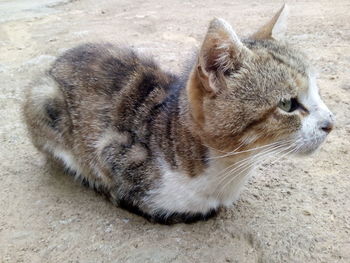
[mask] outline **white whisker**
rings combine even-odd
[[[232,181],[249,169],[253,166],[257,166],[261,164],[265,159],[266,161],[266,157],[277,154],[287,151],[287,152],[278,158],[278,160],[282,158],[288,154],[294,151],[298,148],[295,144],[293,144],[287,147],[285,146],[278,150],[276,148],[268,151],[262,152],[260,156],[254,155],[250,157],[254,158],[254,162],[246,162],[238,167],[233,168],[232,170],[227,173],[229,175],[225,176],[225,180],[221,180],[219,184],[220,189],[224,189],[229,185],[233,182]],[[238,168],[241,168],[238,173],[231,177],[229,176],[238,171]],[[221,194],[222,193],[226,192],[224,191],[219,191],[219,198]],[[225,182],[228,177],[230,179],[226,182]],[[223,185],[221,184],[224,183]]]
[[[295,141],[291,139],[292,140],[279,141],[269,144],[260,146],[246,150],[238,152],[235,151],[238,149],[238,148],[233,151],[229,152],[224,155],[217,156],[209,158],[208,159],[208,160],[215,159],[223,158],[233,156],[238,154],[250,152],[258,150],[263,149],[270,146],[282,143],[285,143]]]
[[[288,145],[286,144],[283,145],[281,145],[269,148],[264,151],[254,155],[250,156],[249,157],[242,160],[231,165],[225,169],[224,170],[224,175],[223,175],[218,183],[219,187],[227,178],[231,178],[230,176],[241,168],[242,169],[244,169],[248,164],[248,166],[253,165],[260,161],[260,160],[264,160],[266,156],[273,153],[277,150],[283,148],[282,152],[292,146],[290,146],[285,149],[284,148]],[[221,171],[218,175],[219,178],[222,173]],[[234,168],[227,172],[225,172],[225,171],[229,169]],[[233,179],[237,177],[232,177],[234,178]]]

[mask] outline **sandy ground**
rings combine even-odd
[[[0,186],[0,262],[350,262],[350,141],[350,4],[349,0],[329,1],[290,1],[289,40],[306,51],[319,71],[319,82],[325,101],[337,117],[337,126],[320,151],[311,157],[295,159],[289,158],[270,165],[263,165],[256,176],[251,180],[239,201],[234,207],[225,211],[213,220],[190,225],[180,224],[172,226],[155,225],[114,206],[102,197],[74,182],[72,178],[50,168],[30,143],[20,116],[20,106],[23,100],[23,90],[33,77],[48,66],[61,52],[80,43],[90,41],[109,41],[132,45],[145,53],[154,55],[165,68],[180,72],[182,66],[199,44],[209,20],[214,16],[226,18],[242,36],[253,31],[275,11],[280,7],[281,3],[269,0],[205,1],[132,1],[92,0],[72,1],[52,0],[46,1],[0,0]]]

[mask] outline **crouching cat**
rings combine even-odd
[[[333,128],[333,115],[320,98],[316,81],[305,55],[293,47],[278,40],[282,32],[287,9],[283,7],[271,20],[255,33],[246,39],[240,39],[228,23],[221,19],[212,19],[191,72],[187,75],[180,77],[164,71],[151,59],[137,55],[135,51],[120,48],[110,44],[85,44],[69,50],[56,60],[47,74],[35,82],[28,91],[23,109],[24,115],[33,144],[51,159],[61,163],[66,169],[98,191],[107,195],[113,203],[145,217],[154,222],[165,223],[192,222],[206,219],[216,214],[220,207],[231,205],[237,198],[242,187],[256,164],[273,154],[280,158],[290,153],[308,154],[316,150]]]

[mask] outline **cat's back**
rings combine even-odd
[[[73,122],[77,127],[84,118],[90,118],[84,122],[93,125],[104,119],[108,119],[108,126],[115,125],[122,126],[129,129],[139,125],[148,114],[146,109],[151,109],[156,105],[162,102],[168,95],[171,90],[173,84],[176,80],[175,76],[164,71],[154,62],[152,58],[139,55],[134,50],[127,48],[122,48],[112,44],[107,43],[97,44],[87,43],[69,50],[56,60],[49,71],[49,74],[58,85],[65,99],[66,105]]]
[[[110,95],[119,91],[127,85],[134,79],[143,74],[152,74],[156,71],[160,74],[160,69],[152,59],[143,57],[137,54],[134,50],[120,47],[111,44],[105,43],[100,44],[88,43],[76,47],[67,51],[55,61],[49,73],[60,86],[63,92],[71,93],[72,91],[78,92],[84,89],[90,92],[102,92]]]
[[[54,107],[55,112],[65,112],[65,118],[68,122],[59,122],[62,116],[54,116],[54,121],[68,132],[62,134],[66,141],[69,141],[77,155],[84,156],[85,159],[92,159],[86,155],[91,156],[95,154],[95,146],[106,137],[110,137],[110,133],[131,133],[135,141],[141,141],[148,145],[148,139],[153,121],[172,90],[178,78],[164,71],[150,58],[141,56],[131,49],[121,48],[111,44],[94,44],[88,43],[69,50],[56,60],[49,71],[50,78],[54,80],[63,98],[63,102]]]

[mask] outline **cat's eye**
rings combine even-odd
[[[283,99],[279,102],[278,107],[284,111],[288,112],[292,112],[298,108],[300,104],[298,102],[296,98],[292,98],[290,99]]]

